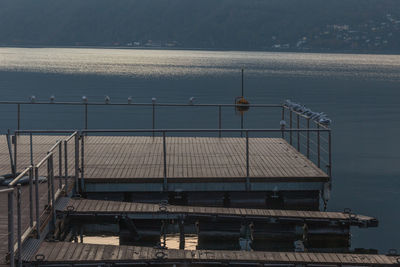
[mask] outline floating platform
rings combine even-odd
[[[395,256],[360,254],[315,253],[295,252],[264,252],[197,250],[160,249],[145,247],[102,245],[63,242],[43,242],[38,252],[31,256],[25,255],[25,262],[35,266],[42,266],[60,264],[59,266],[70,266],[96,264],[96,266],[110,264],[114,266],[125,265],[142,264],[146,266],[150,264],[208,264],[212,265],[229,264],[255,265],[266,264],[274,265],[295,266],[309,265],[316,266],[399,266],[400,258]]]

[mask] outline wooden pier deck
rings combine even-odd
[[[133,218],[137,217],[142,218],[161,218],[165,217],[171,219],[182,215],[189,216],[216,216],[220,218],[228,217],[232,219],[237,218],[242,219],[246,218],[261,219],[275,218],[283,221],[288,220],[293,222],[298,221],[324,221],[329,222],[338,221],[347,224],[356,225],[364,227],[373,227],[378,225],[377,219],[372,217],[342,212],[297,211],[295,210],[279,210],[257,209],[235,208],[202,207],[192,206],[182,206],[158,204],[135,203],[112,201],[108,201],[81,199],[71,199],[65,198],[60,200],[60,204],[57,208],[59,212],[74,216],[85,215],[110,215],[114,216],[119,214],[132,215]]]
[[[169,249],[165,250],[153,248],[145,247],[102,245],[62,242],[44,242],[37,253],[26,260],[38,266],[43,265],[49,265],[57,263],[68,264],[68,263],[81,264],[98,263],[143,264],[153,263],[157,264],[176,263],[212,263],[216,264],[221,263],[228,264],[231,262],[249,265],[270,264],[283,264],[296,266],[301,264],[305,264],[333,266],[399,266],[400,258],[393,256],[362,254],[311,253],[299,252],[262,252],[197,250],[183,250]]]
[[[163,146],[161,137],[137,136],[86,136],[84,142],[84,177],[90,182],[111,182],[115,181],[134,182],[153,181],[158,178],[163,178]],[[171,179],[180,179],[185,178],[188,182],[202,178],[202,182],[207,182],[206,178],[210,178],[225,181],[246,176],[246,163],[245,138],[221,137],[167,137],[166,141],[167,167],[167,177]],[[328,175],[295,149],[282,138],[251,138],[249,142],[249,155],[250,177],[261,180],[304,181],[325,181],[329,179]],[[34,135],[33,139],[34,161],[36,162],[45,156],[48,150],[58,140],[66,136]],[[30,165],[29,136],[18,136],[18,170],[23,169]],[[0,173],[10,173],[9,158],[5,135],[0,137]],[[74,167],[74,145],[72,140],[69,145],[69,166],[72,174]],[[58,163],[55,159],[55,168],[58,169]]]

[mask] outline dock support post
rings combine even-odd
[[[219,133],[219,137],[221,137],[222,121],[222,108],[220,104],[218,107],[218,111],[219,115],[218,114],[218,119],[219,131],[220,129]]]
[[[299,149],[297,149],[300,153],[301,148],[300,143],[300,118],[299,114],[297,114],[297,148]]]
[[[67,195],[68,193],[68,153],[67,149],[68,145],[67,146],[67,141],[64,141],[64,168],[65,174],[64,172],[65,178],[65,191]]]
[[[35,199],[36,209],[35,207],[36,215],[36,225],[37,239],[40,239],[40,220],[39,201],[39,174],[38,167],[34,167],[35,179]]]
[[[163,173],[164,179],[163,186],[163,190],[166,191],[168,190],[167,177],[167,165],[166,142],[166,133],[167,132],[163,131]]]
[[[30,208],[29,212],[30,218],[30,227],[33,227],[33,174],[33,166],[30,166],[29,173],[29,206]]]
[[[78,194],[79,192],[79,185],[78,181],[79,175],[79,135],[78,132],[75,136],[75,194]]]
[[[184,222],[183,218],[180,218],[179,222],[177,223],[179,223],[180,239],[179,245],[179,249],[184,250],[185,248],[185,237]]]
[[[292,110],[290,110],[289,115],[289,120],[290,120],[289,124],[290,130],[292,130],[292,123],[293,125],[292,118],[292,114],[293,116],[292,112],[293,114]],[[292,131],[290,131],[289,136],[290,134],[290,145],[292,145]]]
[[[15,267],[14,247],[14,191],[12,191],[8,193],[8,233],[9,231],[8,240],[8,244],[9,262],[11,267]]]
[[[18,255],[18,259],[17,257],[18,263],[18,267],[22,267],[22,259],[21,255],[22,247],[22,239],[21,241],[22,230],[21,215],[22,217],[21,208],[21,184],[17,184],[17,239]]]
[[[251,190],[250,185],[250,174],[249,157],[249,132],[250,131],[246,130],[246,191],[250,191]]]
[[[318,123],[317,126],[317,130],[318,128],[317,135],[317,163],[319,169],[320,167],[320,130],[319,132],[320,127]]]
[[[307,131],[307,152],[306,152],[308,160],[310,157],[310,133],[311,132]],[[311,129],[310,128],[310,118],[307,118],[307,130]]]

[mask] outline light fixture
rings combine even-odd
[[[155,104],[157,99],[154,97],[152,99],[152,103]]]
[[[193,105],[194,99],[195,101],[195,97],[190,97],[189,100],[189,104],[192,105]]]
[[[50,103],[54,103],[55,101],[55,97],[56,96],[52,95],[50,97]]]
[[[86,96],[82,96],[82,99],[83,103],[87,103],[88,101],[87,97]]]
[[[132,102],[132,96],[129,96],[128,99],[128,104],[131,104]]]
[[[37,102],[36,101],[36,96],[32,95],[30,98],[30,102],[33,103]]]
[[[108,104],[109,104],[111,100],[109,96],[105,96],[105,103]]]

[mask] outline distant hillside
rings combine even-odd
[[[171,47],[224,49],[259,49],[263,50],[280,49],[298,50],[311,49],[400,50],[400,0],[333,0],[329,1],[319,0],[0,0],[0,45],[33,45],[64,46],[79,45]]]

